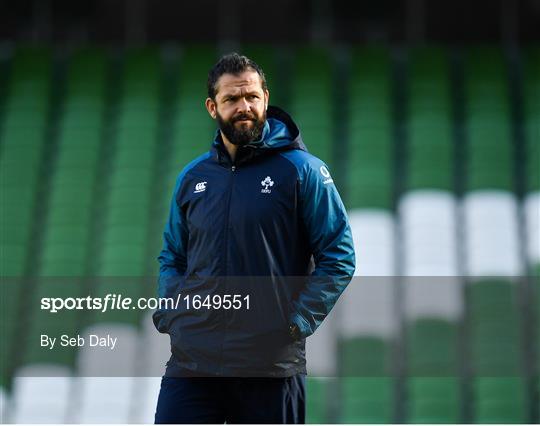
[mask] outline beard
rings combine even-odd
[[[245,114],[239,114],[226,121],[217,112],[217,121],[220,129],[231,143],[238,146],[243,146],[260,139],[263,131],[266,118],[266,113],[265,110],[260,118],[255,113]],[[250,127],[249,123],[238,126],[235,123],[244,120],[248,120],[253,123]]]

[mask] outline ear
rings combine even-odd
[[[268,107],[269,101],[269,92],[267,88],[264,92],[265,98],[265,111]]]
[[[217,115],[217,107],[215,101],[210,98],[207,98],[205,101],[205,105],[208,112],[212,119],[216,119]]]

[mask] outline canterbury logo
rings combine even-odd
[[[268,175],[262,182],[261,180],[261,185],[265,188],[261,189],[261,193],[271,193],[271,190],[268,188],[274,185],[274,183]]]
[[[206,186],[207,182],[205,180],[204,182],[200,182],[195,185],[195,188],[194,193],[198,193],[203,192],[206,190]]]

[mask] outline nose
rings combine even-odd
[[[249,103],[245,97],[241,97],[237,105],[238,112],[241,113],[245,113],[250,112],[250,108],[251,108]]]

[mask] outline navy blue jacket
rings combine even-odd
[[[353,276],[355,262],[352,236],[345,209],[325,163],[308,153],[296,125],[286,113],[277,107],[269,107],[261,139],[238,149],[234,164],[226,151],[218,130],[210,151],[195,159],[184,168],[177,179],[169,216],[164,233],[164,244],[160,256],[159,297],[179,298],[182,302],[178,308],[157,310],[153,317],[157,330],[170,334],[172,356],[165,375],[201,375],[283,377],[306,372],[305,339],[315,331],[330,311]],[[240,309],[224,309],[219,306],[227,294],[231,298],[236,294],[243,305]],[[211,303],[196,310],[186,302],[196,296]],[[301,338],[297,341],[290,337],[287,327],[293,322],[299,327]]]

